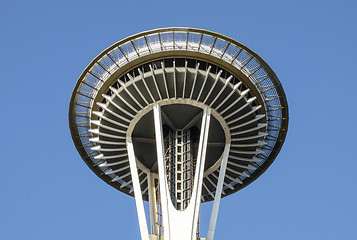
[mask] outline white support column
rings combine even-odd
[[[156,199],[155,184],[155,180],[153,176],[149,170],[147,177],[148,183],[148,188],[149,204],[150,222],[151,234],[156,235],[158,235],[159,231],[158,232],[157,217],[157,206]]]
[[[196,239],[197,228],[200,210],[201,197],[202,189],[203,177],[207,146],[209,129],[211,111],[207,107],[204,111],[202,119],[200,136],[199,143],[195,174],[194,185],[191,201],[193,201],[194,201],[194,214],[192,234],[192,239]]]
[[[159,105],[155,104],[153,108],[154,116],[155,135],[156,141],[157,160],[158,164],[159,179],[160,193],[160,198],[162,213],[162,219],[164,231],[164,240],[170,240],[170,229],[169,218],[168,201],[170,201],[171,203],[170,196],[168,193],[166,177],[166,172],[164,154],[164,150],[163,133],[162,128],[161,109]]]
[[[149,235],[148,231],[146,218],[145,213],[144,206],[142,198],[140,184],[139,179],[136,162],[135,156],[132,139],[128,137],[126,141],[128,154],[130,169],[133,186],[136,205],[141,236],[141,240],[149,240]]]
[[[206,108],[203,113],[201,129],[198,152],[196,169],[192,196],[189,204],[185,210],[181,211],[176,210],[171,201],[166,178],[167,178],[164,157],[164,147],[162,131],[162,125],[160,107],[157,103],[153,108],[154,114],[155,131],[158,163],[159,179],[162,214],[164,237],[165,240],[196,240],[197,228],[200,209],[202,186],[205,161],[211,112],[210,109]]]
[[[216,224],[218,213],[220,202],[225,175],[230,147],[230,143],[226,143],[225,146],[222,158],[219,176],[217,184],[215,196],[212,211],[208,230],[207,239],[208,240],[213,240]]]

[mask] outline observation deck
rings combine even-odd
[[[73,140],[78,151],[85,162],[95,174],[107,183],[122,192],[134,196],[135,184],[144,200],[150,201],[155,194],[160,194],[160,161],[158,144],[162,146],[165,162],[165,180],[171,190],[170,197],[176,210],[185,210],[189,205],[192,194],[196,196],[194,184],[196,175],[202,174],[200,193],[200,202],[204,202],[227,196],[245,187],[259,177],[274,161],[282,146],[286,136],[288,125],[288,106],[284,91],[279,80],[268,64],[254,52],[239,42],[220,34],[204,30],[189,28],[165,28],[143,32],[124,39],[112,45],[97,56],[85,69],[77,81],[70,101],[69,122]]]

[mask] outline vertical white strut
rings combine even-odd
[[[128,154],[130,169],[133,186],[136,205],[141,236],[141,240],[149,240],[149,236],[148,232],[146,219],[144,207],[141,192],[137,168],[135,156],[132,139],[129,136],[126,140]]]
[[[154,116],[155,135],[156,141],[157,160],[158,164],[159,179],[160,193],[160,197],[162,212],[162,219],[164,231],[164,240],[170,240],[169,216],[168,205],[168,201],[171,196],[167,192],[166,170],[165,170],[164,151],[163,134],[162,127],[161,110],[159,105],[155,104],[153,108]]]
[[[222,191],[225,175],[227,164],[228,157],[230,149],[230,143],[226,143],[225,146],[222,158],[221,164],[218,181],[217,183],[215,196],[212,211],[208,230],[207,239],[208,240],[213,240],[218,213],[219,207]]]
[[[160,232],[158,230],[157,219],[157,210],[156,197],[155,184],[155,180],[153,176],[149,170],[147,177],[148,181],[148,190],[149,202],[149,206],[150,222],[151,234],[156,235]]]
[[[162,213],[164,236],[164,240],[196,240],[199,213],[200,211],[200,206],[204,169],[205,161],[211,112],[210,109],[206,108],[202,117],[202,121],[197,160],[192,196],[189,204],[185,210],[179,211],[173,206],[168,189],[166,178],[166,171],[164,157],[164,148],[162,130],[162,125],[160,107],[157,103],[153,109],[154,113],[155,131],[157,154],[159,176],[160,194]]]
[[[206,156],[206,152],[207,146],[211,111],[207,107],[204,111],[202,119],[200,136],[199,143],[195,174],[193,191],[190,204],[191,206],[191,202],[194,201],[194,219],[193,224],[192,239],[196,239],[196,235],[199,215],[200,211],[200,206],[202,190],[203,175]]]

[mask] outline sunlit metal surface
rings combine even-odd
[[[226,196],[248,185],[267,169],[279,152],[286,135],[288,120],[288,110],[285,94],[277,77],[267,64],[255,53],[243,45],[234,40],[219,34],[203,30],[188,28],[166,28],[144,32],[119,41],[104,51],[90,63],[78,80],[71,99],[69,117],[71,131],[74,142],[81,156],[92,170],[106,182],[119,190],[132,195],[133,191],[126,146],[126,139],[128,132],[133,133],[136,123],[152,109],[152,104],[158,102],[163,105],[176,104],[187,105],[202,109],[206,107],[212,108],[212,114],[223,130],[225,139],[222,143],[209,142],[207,147],[221,146],[220,158],[212,160],[210,168],[205,169],[204,177],[202,201],[213,200],[219,173],[220,160],[224,145],[228,140],[231,145],[222,196]],[[138,162],[144,199],[148,199],[146,165]]]

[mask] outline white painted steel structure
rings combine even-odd
[[[141,235],[141,239],[192,240],[199,238],[199,216],[201,202],[214,200],[207,236],[209,240],[213,239],[221,197],[231,194],[248,185],[263,173],[275,159],[285,139],[288,121],[288,112],[286,98],[280,82],[267,64],[256,54],[248,48],[232,39],[219,34],[203,30],[188,28],[168,28],[148,31],[127,38],[111,46],[94,59],[81,75],[74,89],[70,104],[69,118],[72,136],[77,149],[88,166],[101,178],[112,186],[125,193],[135,197]],[[149,201],[149,225],[148,227],[143,200]]]

